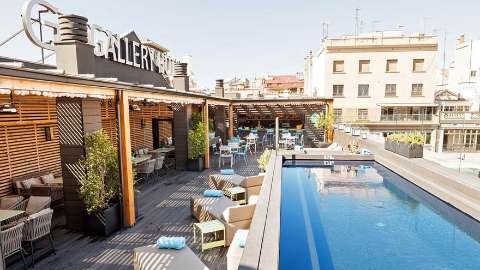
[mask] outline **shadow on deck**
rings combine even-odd
[[[133,248],[154,243],[159,236],[166,235],[184,236],[187,240],[187,244],[201,259],[210,269],[226,269],[226,256],[227,248],[216,248],[201,252],[199,240],[193,244],[193,223],[196,222],[191,215],[190,208],[190,197],[202,193],[207,187],[207,179],[210,174],[219,172],[217,159],[212,159],[212,168],[202,172],[170,171],[165,175],[156,178],[140,187],[141,194],[138,203],[140,208],[141,218],[134,227],[123,230],[108,238],[94,238],[59,227],[53,230],[56,254],[45,255],[43,259],[37,262],[35,266],[36,269],[123,269],[133,269],[132,262],[132,252]],[[256,158],[260,155],[250,155],[246,165],[241,159],[234,166],[235,172],[245,176],[259,174]],[[23,269],[22,263],[18,262],[7,269]],[[38,248],[42,247],[44,243],[40,242]]]

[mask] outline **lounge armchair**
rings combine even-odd
[[[193,252],[190,248],[186,247],[180,250],[168,249],[160,249],[153,245],[136,248],[134,249],[133,260],[134,269],[137,270],[207,270],[209,269]]]
[[[203,222],[216,219],[225,224],[226,245],[229,246],[232,241],[235,234],[238,229],[249,229],[253,216],[256,204],[238,205],[236,203],[225,197],[212,198],[212,197],[193,196],[191,199],[191,206],[192,214],[198,221]]]
[[[252,176],[244,177],[236,174],[232,175],[213,174],[209,176],[208,184],[209,188],[214,189],[222,190],[224,191],[229,188],[237,186],[240,186],[246,189],[247,199],[254,195],[258,195],[260,192],[261,186],[263,182],[264,174],[260,174],[256,176]]]

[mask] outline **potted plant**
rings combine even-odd
[[[326,141],[330,143],[333,141],[333,134],[334,132],[333,125],[335,122],[335,115],[332,113],[321,113],[317,119],[316,126],[318,128],[322,128],[325,130],[326,136]]]
[[[259,158],[258,160],[257,158],[258,167],[260,168],[261,172],[265,172],[271,155],[271,151],[270,149],[266,149]]]
[[[193,128],[188,131],[188,150],[187,169],[191,171],[202,171],[204,168],[204,164],[205,146],[206,148],[205,141],[205,127],[200,118],[192,116]]]
[[[97,235],[107,236],[120,229],[120,208],[118,203],[119,183],[118,153],[116,147],[113,145],[108,136],[102,129],[85,135],[85,150],[86,154],[79,164],[84,168],[85,173],[80,179],[80,187],[79,192],[85,207],[85,232]]]

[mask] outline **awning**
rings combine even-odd
[[[378,103],[377,105],[381,107],[437,107],[440,105],[433,103]]]

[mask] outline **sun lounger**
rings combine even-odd
[[[226,236],[226,245],[229,246],[235,234],[238,229],[249,229],[253,216],[256,204],[242,205],[237,205],[236,203],[225,197],[215,198],[207,198],[200,196],[195,196],[191,198],[191,207],[192,215],[201,222],[216,219],[224,223]]]
[[[134,249],[133,260],[134,269],[137,270],[207,270],[209,269],[193,252],[190,248],[186,247],[180,250],[170,249],[160,249],[153,245],[136,248]]]
[[[260,192],[261,186],[263,182],[264,175],[260,174],[255,176],[244,177],[236,174],[232,175],[228,175],[214,174],[209,176],[208,186],[212,189],[216,189],[225,191],[226,189],[238,186],[245,188],[247,197],[248,198],[253,195],[258,195]]]

